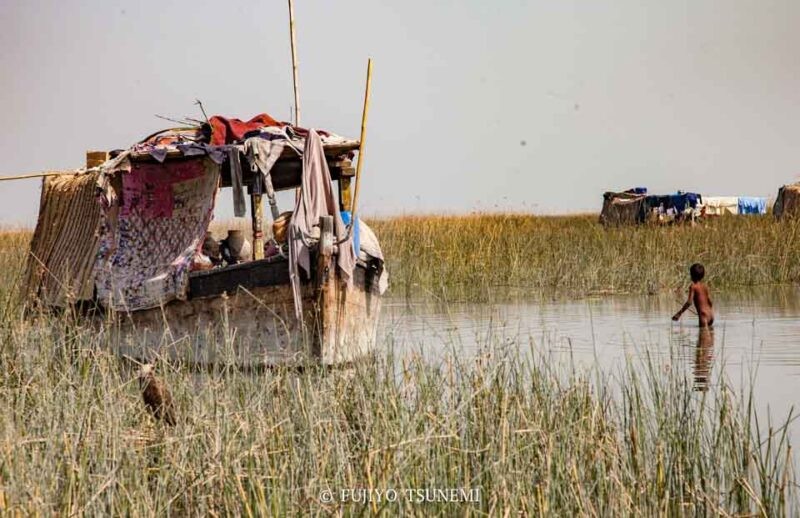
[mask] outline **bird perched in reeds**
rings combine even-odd
[[[141,366],[139,374],[139,383],[144,402],[148,410],[157,420],[162,421],[171,426],[176,425],[175,411],[171,394],[165,384],[155,376],[153,364],[145,364]]]

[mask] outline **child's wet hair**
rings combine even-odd
[[[703,279],[705,274],[705,270],[703,265],[699,263],[695,263],[689,268],[691,280],[694,282],[698,282]]]

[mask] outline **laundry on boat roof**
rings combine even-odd
[[[252,143],[262,139],[271,142],[277,149],[272,151],[272,163],[281,158],[298,158],[302,153],[304,142],[309,133],[308,129],[277,121],[263,112],[247,121],[220,116],[211,116],[207,122],[195,126],[165,129],[148,136],[127,151],[137,158],[148,153],[156,162],[162,162],[167,158],[197,156],[206,155],[218,164],[222,164],[231,148],[244,152],[248,141]],[[344,138],[328,131],[317,129],[327,156],[345,156],[352,158],[359,145],[359,141]],[[111,158],[126,151],[119,150],[112,153]]]

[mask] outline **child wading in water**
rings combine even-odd
[[[700,328],[712,326],[714,321],[713,305],[710,296],[708,288],[702,281],[705,273],[703,265],[696,263],[690,267],[690,275],[692,283],[689,289],[688,300],[676,314],[671,319],[676,322],[693,303],[696,309]]]

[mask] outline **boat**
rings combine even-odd
[[[246,367],[313,364],[340,365],[357,361],[374,353],[382,293],[387,283],[384,259],[375,235],[356,213],[359,173],[352,163],[357,153],[363,161],[363,122],[361,140],[346,139],[329,132],[304,129],[262,114],[247,121],[216,116],[195,125],[157,132],[125,150],[87,152],[86,168],[44,176],[38,219],[27,264],[24,291],[28,308],[74,310],[93,324],[116,353],[142,361],[161,359],[204,365],[234,364]],[[232,195],[236,214],[241,216],[248,197],[252,253],[221,261],[206,254],[214,203]],[[275,192],[296,192],[293,212],[278,212]],[[264,232],[264,197],[269,203],[273,232]]]

